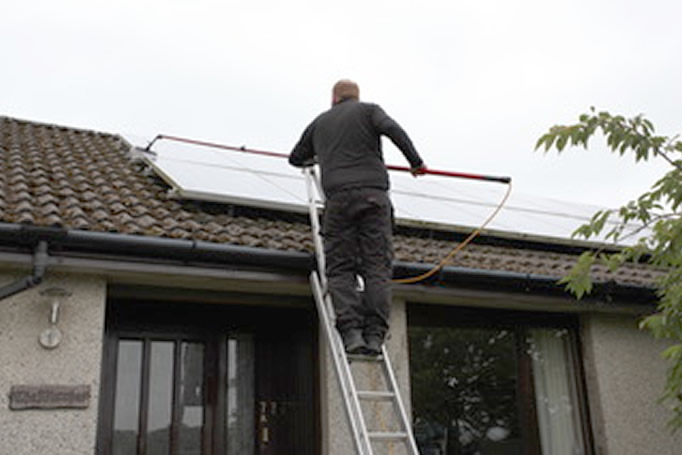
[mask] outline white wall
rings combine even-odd
[[[0,301],[0,454],[25,455],[47,454],[76,455],[94,453],[97,425],[98,403],[106,289],[105,281],[96,277],[55,274],[48,274],[41,285]],[[8,394],[12,385],[88,385],[92,388],[89,408],[82,410],[10,410]],[[40,293],[44,289],[57,286],[71,291],[72,295],[61,309],[58,326],[63,334],[61,344],[53,350],[46,350],[38,342],[38,335],[49,326],[49,308]],[[13,274],[0,273],[0,286],[11,282],[18,277],[25,276],[25,272]]]
[[[677,455],[682,453],[682,430],[673,436],[666,426],[670,414],[657,400],[661,396],[665,378],[666,362],[659,356],[666,343],[654,339],[648,332],[637,329],[638,319],[632,316],[593,314],[584,317],[584,349],[589,397],[598,455]]]

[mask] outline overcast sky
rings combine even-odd
[[[162,133],[288,153],[310,119],[329,106],[331,85],[339,78],[352,78],[360,84],[362,99],[378,103],[408,131],[429,168],[512,176],[517,193],[616,207],[645,190],[666,169],[665,165],[634,165],[632,160],[609,154],[597,138],[591,150],[547,155],[534,151],[534,143],[552,124],[572,122],[590,107],[630,116],[645,114],[663,135],[682,133],[682,27],[682,3],[678,0],[570,0],[442,0],[257,1],[159,0],[112,1],[76,0],[0,0],[0,115],[122,134],[141,142]],[[396,150],[387,149],[387,162],[406,164]]]

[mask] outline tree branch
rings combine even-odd
[[[672,160],[666,153],[662,151],[657,147],[653,150],[655,155],[659,155],[671,165],[677,169],[681,171],[682,171],[682,166],[681,164],[677,162]],[[674,140],[669,141],[672,143],[673,141]]]

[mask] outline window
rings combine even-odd
[[[589,430],[582,392],[581,370],[576,359],[577,350],[576,325],[572,319],[554,315],[415,305],[409,308],[409,332],[412,397],[416,439],[423,455],[508,454],[578,455],[590,453]]]
[[[202,453],[202,447],[207,437],[204,416],[204,343],[184,341],[180,339],[170,340],[141,338],[137,339],[122,339],[118,341],[117,368],[115,383],[115,395],[112,454],[127,454],[136,453],[138,445],[143,452],[152,455],[170,453],[170,446],[178,446],[178,454],[189,454]]]

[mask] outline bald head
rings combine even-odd
[[[344,79],[337,81],[333,88],[332,97],[332,104],[336,104],[344,100],[348,99],[352,99],[359,100],[359,88],[357,84],[353,81],[347,79]]]

